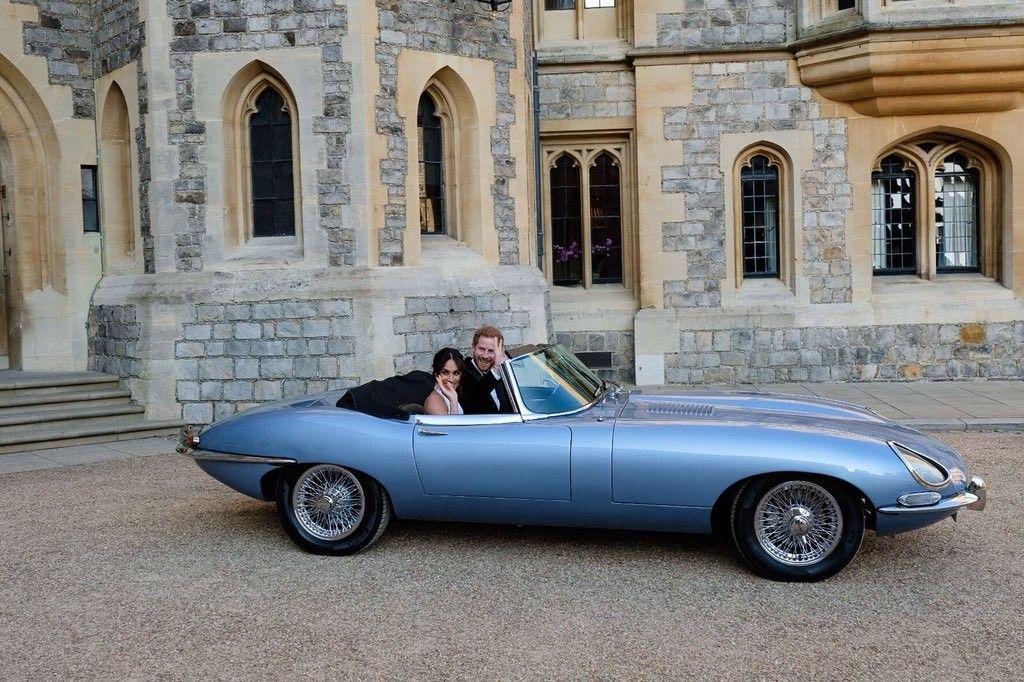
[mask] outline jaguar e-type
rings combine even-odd
[[[357,389],[287,400],[245,411],[185,436],[182,447],[205,472],[239,492],[276,503],[285,532],[304,550],[324,554],[350,554],[366,548],[380,537],[391,518],[706,533],[729,532],[741,557],[758,573],[777,580],[816,581],[836,574],[856,556],[866,529],[882,536],[916,529],[985,505],[986,487],[981,478],[970,475],[963,459],[947,444],[853,404],[803,396],[741,392],[674,392],[666,390],[627,390],[602,380],[562,345],[549,345],[513,349],[500,371],[517,410],[514,414],[426,416],[416,405],[396,404],[418,383],[407,375],[395,378],[402,390],[379,381],[372,401],[351,399]],[[428,373],[425,378],[424,398],[432,385]]]

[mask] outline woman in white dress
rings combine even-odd
[[[433,391],[429,394],[424,403],[424,409],[427,414],[443,415],[448,414],[464,414],[459,401],[458,389],[465,366],[463,358],[460,352],[453,348],[443,348],[435,354],[432,365],[435,384]]]

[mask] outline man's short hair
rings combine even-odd
[[[490,325],[486,325],[477,329],[473,335],[472,344],[474,348],[481,337],[496,338],[499,342],[503,344],[504,340],[502,332],[497,327]]]

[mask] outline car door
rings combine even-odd
[[[424,491],[427,495],[538,500],[570,500],[571,432],[567,426],[537,420],[525,423],[515,415],[484,415],[428,416],[419,416],[414,428],[413,443],[415,464]]]

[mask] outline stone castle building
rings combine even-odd
[[[434,349],[465,346],[479,323],[501,325],[510,343],[560,339],[608,375],[637,384],[1024,377],[1024,3],[1007,0],[467,0],[0,0],[0,195],[4,268],[0,350],[10,366],[27,370],[92,369],[123,376],[151,417],[207,422],[256,403],[427,366]]]

